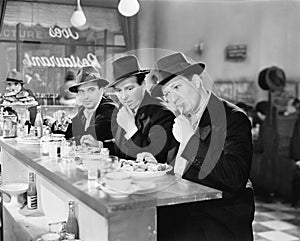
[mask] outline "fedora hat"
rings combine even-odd
[[[260,87],[264,90],[269,90],[269,87],[266,82],[266,73],[268,69],[269,68],[264,68],[266,69],[261,70],[258,77],[258,83]]]
[[[268,90],[273,91],[282,90],[285,85],[286,79],[285,74],[283,70],[275,66],[274,66],[263,69],[259,74],[258,83],[260,87],[264,90]]]
[[[16,69],[12,69],[14,70],[9,71],[5,80],[7,82],[23,83],[24,83],[22,74],[18,71]]]
[[[284,88],[286,80],[285,74],[283,70],[275,66],[269,67],[266,73],[266,82],[272,92],[273,91],[281,90]]]
[[[109,84],[108,87],[112,87],[126,78],[130,77],[131,76],[135,76],[141,74],[147,74],[151,71],[149,70],[141,70],[138,60],[135,55],[129,55],[117,59],[112,63],[113,69],[113,75],[114,81]]]
[[[204,70],[205,68],[205,64],[203,63],[195,63],[193,64],[189,62],[184,54],[180,52],[179,52],[160,58],[156,63],[156,67],[161,79],[158,83],[153,89],[152,94],[156,96],[158,96],[162,95],[161,88],[164,85],[168,82],[175,77],[179,75],[185,76],[189,76],[191,74],[196,74],[200,75]]]
[[[99,85],[99,87],[103,87],[107,86],[109,82],[106,79],[102,78],[100,74],[97,69],[93,66],[83,66],[85,67],[81,67],[77,72],[75,78],[76,84],[75,84],[70,87],[69,86],[69,91],[77,93],[78,91],[78,87],[84,84],[86,84],[92,82],[97,81]]]

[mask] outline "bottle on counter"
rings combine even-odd
[[[39,138],[41,138],[43,133],[43,122],[41,112],[41,106],[37,106],[37,113],[36,118],[34,124],[35,132],[35,136]]]
[[[69,212],[66,225],[66,232],[69,234],[73,234],[75,235],[75,239],[79,239],[79,228],[77,219],[75,215],[75,201],[69,201]]]
[[[33,172],[29,172],[29,184],[27,194],[27,206],[29,210],[33,210],[37,209],[37,197],[36,180],[35,173]]]
[[[50,149],[51,141],[50,143],[51,139],[50,132],[51,131],[49,127],[48,127],[44,128],[44,130],[43,135],[41,139],[41,143],[40,147],[41,153],[43,156],[48,156],[51,148]]]
[[[3,111],[3,107],[1,107],[0,110],[0,136],[3,136],[4,123],[4,119],[3,115],[4,115]]]

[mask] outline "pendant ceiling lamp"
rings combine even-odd
[[[118,7],[118,11],[121,12],[119,13],[126,17],[131,17],[138,13],[139,9],[140,9],[140,5],[138,1],[139,0],[120,0]]]
[[[83,12],[80,4],[80,0],[77,0],[77,6],[74,12],[71,17],[70,21],[73,26],[77,28],[78,27],[79,27],[83,26],[86,22],[86,18],[84,12]]]

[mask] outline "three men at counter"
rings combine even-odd
[[[245,113],[234,105],[218,97],[205,87],[201,76],[205,69],[205,64],[201,63],[191,64],[182,53],[174,53],[158,60],[156,64],[161,80],[153,89],[151,95],[145,88],[145,77],[150,71],[141,69],[135,56],[131,55],[119,58],[113,62],[113,70],[114,80],[109,84],[107,80],[103,79],[95,68],[90,66],[79,69],[76,76],[76,84],[71,86],[69,90],[77,94],[79,101],[82,105],[65,132],[66,138],[75,137],[75,142],[90,146],[105,146],[109,148],[111,153],[122,158],[135,159],[140,152],[145,156],[154,156],[158,162],[167,162],[173,164],[175,175],[187,180],[221,190],[223,194],[222,199],[161,207],[158,208],[158,239],[163,241],[186,240],[253,240],[252,223],[254,216],[254,199],[252,187],[248,180],[250,172],[252,153],[251,124]],[[119,102],[118,109],[111,99],[103,96],[105,87],[113,87]],[[156,97],[162,97],[161,102]]]

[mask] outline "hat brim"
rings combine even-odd
[[[5,82],[9,82],[20,83],[24,83],[24,81],[22,80],[14,79],[10,78],[6,78]]]
[[[122,76],[117,78],[116,80],[112,82],[106,87],[109,87],[107,88],[112,87],[119,83],[125,79],[129,77],[138,75],[142,74],[146,74],[145,75],[151,72],[149,71],[151,70],[139,70],[141,71],[137,71],[130,73],[128,73]]]
[[[93,82],[97,82],[101,84],[98,86],[102,87],[106,87],[109,83],[107,80],[103,79],[95,78],[96,79],[92,79],[88,81],[79,83],[71,86],[70,88],[69,86],[69,91],[74,93],[78,93],[78,87],[85,84]]]
[[[152,91],[151,92],[154,97],[162,96],[162,86],[163,86],[171,80],[177,76],[181,75],[182,76],[188,76],[192,74],[198,74],[198,75],[202,74],[205,69],[205,64],[203,63],[198,63],[191,65],[184,69],[178,72],[174,73],[168,73],[171,75],[162,80],[157,84],[154,86]]]
[[[259,73],[258,83],[260,87],[264,90],[269,90],[269,87],[267,83],[266,82],[266,71],[267,73],[268,68],[264,69]]]

